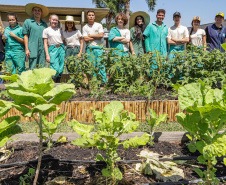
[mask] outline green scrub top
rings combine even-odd
[[[42,37],[43,31],[46,27],[47,29],[47,24],[42,20],[41,19],[40,23],[37,23],[34,18],[30,18],[32,19],[26,19],[23,25],[22,33],[25,35],[28,35],[29,40],[28,43],[28,47],[30,51],[30,58],[37,58],[38,53],[40,49],[42,49],[44,50],[43,38]]]
[[[130,30],[131,39],[133,46],[134,51],[136,55],[136,56],[141,55],[143,55],[145,51],[145,47],[144,40],[140,39],[136,37],[135,36],[135,29],[133,26]]]
[[[145,35],[145,44],[146,52],[152,51],[150,52],[155,52],[156,50],[160,52],[164,57],[167,56],[167,48],[168,50],[167,42],[168,28],[163,22],[161,28],[155,23],[157,22],[153,22],[148,25],[143,34]]]
[[[9,48],[18,46],[18,48],[24,49],[24,44],[23,44],[19,42],[14,38],[10,36],[10,32],[14,33],[17,36],[21,38],[24,38],[24,35],[22,33],[22,27],[18,25],[17,25],[13,28],[10,27],[12,26],[7,27],[4,32],[4,36],[5,35],[7,36],[5,48],[7,49],[5,50],[11,49]]]

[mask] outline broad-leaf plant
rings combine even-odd
[[[179,101],[181,109],[186,111],[186,113],[180,113],[176,114],[177,120],[189,133],[188,137],[191,141],[188,145],[189,150],[194,153],[197,149],[201,154],[198,158],[199,162],[207,166],[207,170],[203,171],[199,169],[194,169],[197,173],[204,181],[204,183],[208,185],[219,184],[219,180],[215,176],[216,168],[213,166],[216,165],[217,161],[216,157],[221,157],[226,155],[226,132],[220,133],[218,132],[222,130],[226,123],[226,86],[223,86],[223,90],[217,89],[210,89],[212,88],[201,81],[198,83],[194,83],[183,86],[178,86]],[[226,158],[224,158],[223,161],[226,166]]]
[[[10,107],[14,107],[22,112],[22,116],[27,117],[32,117],[39,126],[39,152],[38,163],[35,178],[33,184],[37,183],[38,176],[39,174],[42,156],[43,143],[43,125],[48,128],[52,129],[52,125],[47,122],[45,116],[53,111],[59,110],[60,109],[56,106],[67,100],[75,93],[73,84],[61,84],[55,87],[55,84],[52,78],[56,73],[56,71],[52,69],[48,68],[37,69],[31,70],[24,72],[20,75],[15,74],[11,76],[0,75],[0,78],[11,81],[13,83],[6,84],[7,91],[13,102],[6,102],[12,106]],[[62,120],[65,118],[66,114],[56,116],[54,123],[58,124]],[[1,106],[7,111],[6,105],[7,104],[1,103]]]
[[[145,133],[140,137],[134,136],[136,137],[120,142],[119,137],[124,133],[131,133],[135,131],[139,124],[139,122],[135,120],[136,116],[132,113],[127,111],[123,111],[124,108],[122,103],[118,101],[113,101],[104,107],[104,112],[96,111],[97,110],[92,110],[95,117],[95,122],[97,125],[97,133],[92,133],[94,126],[90,125],[82,124],[75,120],[68,124],[81,136],[71,143],[81,147],[97,147],[98,150],[102,150],[106,152],[106,157],[104,157],[100,154],[96,154],[96,160],[101,161],[105,161],[108,167],[102,170],[102,175],[108,177],[112,178],[112,180],[120,180],[123,178],[120,169],[116,166],[116,161],[121,160],[117,152],[119,145],[123,145],[124,148],[127,149],[131,146],[132,147],[137,147],[141,145],[145,145],[149,140],[149,134]]]

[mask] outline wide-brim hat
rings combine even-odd
[[[32,11],[32,10],[34,7],[38,7],[42,9],[42,17],[46,17],[49,13],[49,10],[46,6],[39,4],[34,3],[30,3],[25,6],[25,11],[28,15],[32,17],[33,16]]]
[[[62,23],[65,24],[67,22],[74,22],[75,26],[76,25],[80,23],[80,21],[75,21],[73,16],[68,16],[70,15],[66,16],[66,19],[64,20],[58,20]]]
[[[137,11],[139,12],[134,12],[130,17],[130,18],[129,22],[131,27],[135,26],[135,20],[137,16],[142,16],[144,19],[144,24],[147,25],[148,25],[150,21],[150,17],[148,13],[141,11]]]

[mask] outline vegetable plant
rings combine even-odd
[[[168,114],[160,114],[158,117],[157,115],[154,110],[153,110],[149,108],[148,108],[150,115],[150,117],[147,117],[146,122],[147,120],[147,122],[150,126],[151,130],[150,131],[150,139],[149,144],[152,145],[153,145],[154,135],[153,137],[154,132],[154,128],[160,123],[166,122]]]
[[[27,117],[32,117],[39,126],[39,137],[40,135],[39,144],[39,151],[38,162],[37,166],[36,173],[33,184],[36,185],[38,178],[39,173],[41,164],[43,144],[42,145],[43,139],[43,127],[46,123],[44,117],[51,112],[59,110],[60,109],[56,106],[67,100],[75,93],[73,84],[61,84],[55,87],[55,84],[52,78],[56,73],[56,71],[52,69],[48,68],[37,69],[31,70],[24,72],[20,75],[15,74],[10,76],[0,75],[0,79],[12,81],[12,83],[6,85],[7,91],[9,95],[14,102],[10,102],[15,108],[22,112],[22,116]],[[58,123],[59,116],[55,118],[54,123]],[[64,113],[61,118],[67,116]]]
[[[105,161],[108,167],[102,170],[102,175],[107,177],[111,177],[113,181],[122,179],[122,174],[120,170],[116,165],[116,161],[120,160],[117,151],[119,145],[123,145],[124,148],[127,149],[131,146],[132,147],[137,147],[141,145],[145,145],[149,140],[149,134],[145,133],[140,137],[136,136],[127,140],[120,142],[119,136],[120,136],[124,133],[131,133],[135,131],[139,124],[139,122],[135,120],[136,116],[132,113],[127,111],[123,111],[123,104],[117,101],[113,101],[104,107],[104,112],[96,111],[97,110],[92,110],[95,117],[95,121],[97,124],[97,133],[91,133],[94,126],[92,125],[88,125],[82,124],[75,120],[68,124],[72,126],[72,127],[81,137],[72,142],[72,144],[83,147],[97,147],[98,150],[102,150],[106,152],[106,157],[104,157],[100,154],[96,154],[96,160],[101,161]]]
[[[219,132],[223,127],[226,123],[226,86],[223,86],[223,90],[217,89],[211,89],[211,87],[201,81],[198,83],[194,83],[183,86],[178,86],[179,101],[181,109],[186,111],[188,113],[180,113],[176,114],[177,120],[189,133],[188,137],[191,141],[188,145],[189,150],[194,153],[197,149],[201,154],[198,158],[199,162],[207,166],[207,170],[203,171],[199,169],[194,169],[197,173],[204,181],[208,185],[219,184],[219,180],[215,176],[216,168],[213,167],[217,162],[216,157],[226,156],[226,131],[220,134]],[[223,161],[226,166],[226,158],[224,158]]]

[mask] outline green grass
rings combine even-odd
[[[185,131],[185,130],[179,123],[175,122],[166,122],[168,123],[163,123],[158,125],[155,129],[156,132],[171,131]],[[37,124],[34,122],[19,122],[19,124],[18,124],[21,128],[24,134],[25,133],[38,133],[39,129]],[[58,128],[56,132],[59,133],[71,133],[75,131],[69,126],[65,123],[61,123],[58,127]],[[150,127],[147,123],[143,122],[145,123],[140,123],[136,131],[139,132],[148,132],[150,131]],[[95,124],[94,131],[96,130],[96,126]],[[88,124],[90,123],[85,123]]]

